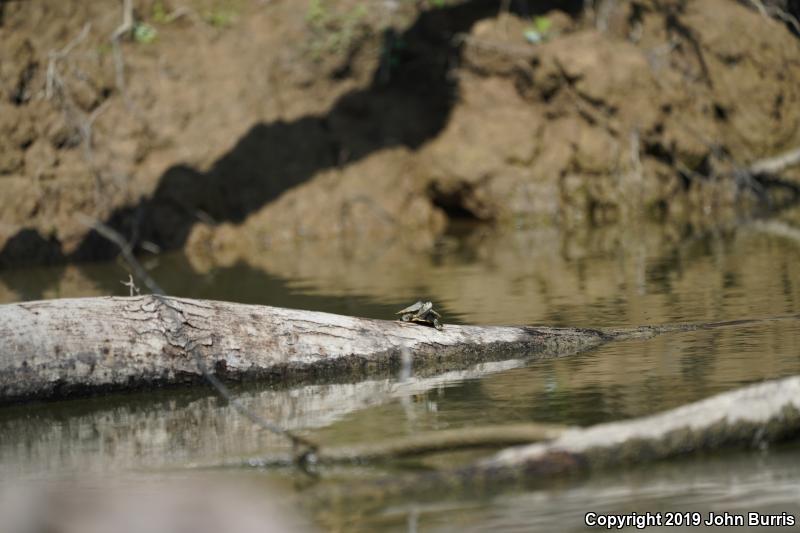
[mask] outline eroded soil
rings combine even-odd
[[[800,43],[785,25],[729,0],[599,2],[595,12],[583,12],[583,2],[513,2],[512,13],[498,13],[497,2],[474,0],[437,7],[424,3],[245,1],[135,2],[136,32],[123,34],[117,49],[111,38],[123,20],[118,3],[37,0],[0,5],[0,266],[103,258],[115,253],[115,247],[86,227],[78,213],[106,222],[139,247],[189,248],[193,255],[232,261],[257,249],[294,241],[371,242],[397,237],[413,248],[427,248],[451,219],[466,218],[499,223],[548,220],[566,225],[611,223],[643,217],[700,224],[794,201],[798,197],[799,169],[768,177],[743,172],[752,162],[800,146]],[[534,15],[548,20],[541,43],[526,41]],[[152,41],[141,29],[155,29]]]

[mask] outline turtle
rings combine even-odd
[[[412,322],[433,327],[442,331],[443,327],[439,320],[441,316],[437,311],[433,309],[433,304],[429,301],[417,301],[417,302],[395,313],[400,316],[400,320],[404,322]]]

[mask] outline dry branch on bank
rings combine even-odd
[[[748,170],[754,175],[762,174],[778,174],[784,170],[791,167],[800,165],[800,147],[778,155],[774,157],[762,159],[753,163]]]

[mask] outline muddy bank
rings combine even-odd
[[[435,8],[427,4],[342,2],[328,8],[316,3],[237,1],[223,5],[199,0],[182,5],[156,1],[136,2],[134,31],[115,48],[110,38],[124,21],[118,5],[71,2],[3,3],[0,31],[2,49],[2,128],[0,265],[92,259],[114,255],[115,249],[77,221],[76,211],[106,222],[146,249],[190,247],[211,254],[265,247],[279,241],[334,239],[342,242],[399,237],[414,247],[428,247],[451,219],[464,218],[500,222],[554,220],[562,224],[606,223],[644,216],[659,220],[702,221],[793,201],[797,196],[798,168],[767,177],[740,172],[754,161],[800,146],[800,44],[785,25],[732,1],[608,2],[588,13],[582,3],[513,2],[513,13],[499,14],[496,2],[473,0]]]

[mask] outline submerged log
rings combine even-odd
[[[716,395],[707,399],[652,415],[623,421],[599,424],[586,428],[567,428],[552,440],[505,449],[488,458],[464,467],[412,475],[334,488],[323,488],[318,496],[324,500],[380,506],[397,497],[424,497],[488,491],[545,485],[559,478],[597,470],[623,467],[727,449],[762,449],[770,444],[800,438],[800,375],[748,386]]]
[[[565,460],[576,467],[596,468],[653,461],[694,453],[732,447],[757,448],[800,435],[800,375],[753,385],[716,395],[710,398],[653,415],[625,421],[601,424],[587,428],[576,428],[566,431],[549,443],[508,449],[481,464],[479,468],[538,468],[550,462],[555,456],[562,465]]]
[[[421,325],[282,308],[148,295],[136,297],[108,297],[52,300],[0,305],[0,402],[61,397],[101,390],[118,390],[203,380],[201,364],[218,376],[229,379],[255,378],[288,383],[312,379],[339,380],[396,372],[406,352],[415,372],[439,372],[467,366],[480,361],[506,359],[523,355],[554,356],[592,347],[611,337],[598,330],[539,327],[493,327],[446,325],[441,331]]]
[[[591,348],[610,340],[645,338],[668,331],[682,331],[754,322],[746,321],[670,325],[608,330],[573,328],[445,325],[442,331],[417,324],[343,316],[327,313],[262,306],[148,295],[135,297],[108,297],[52,300],[0,305],[0,403],[30,399],[56,398],[107,390],[120,390],[201,381],[206,371],[226,379],[260,379],[285,384],[303,381],[339,381],[394,373],[400,368],[405,353],[415,374],[426,375],[467,367],[477,362],[524,357],[553,357]]]
[[[430,431],[407,436],[375,441],[365,445],[334,447],[321,447],[314,452],[314,466],[355,465],[385,462],[443,452],[505,447],[553,440],[571,428],[567,426],[531,422],[529,423],[505,424]],[[292,464],[292,458],[286,457],[257,457],[229,463],[223,466],[269,467],[288,465]]]

